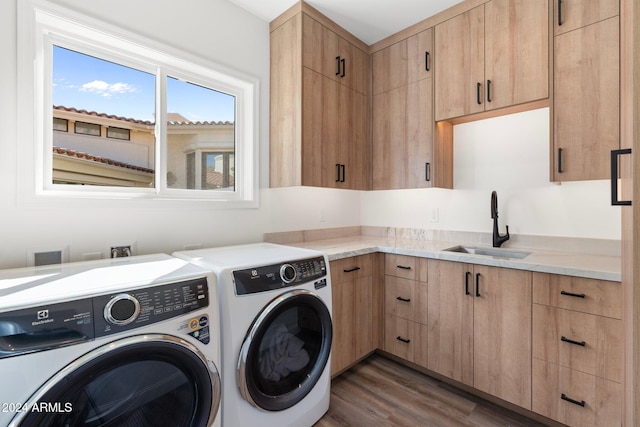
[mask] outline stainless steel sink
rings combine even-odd
[[[450,252],[487,256],[498,258],[513,259],[523,259],[532,253],[530,252],[519,251],[506,249],[487,247],[468,246],[459,245],[444,250]]]

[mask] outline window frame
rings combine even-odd
[[[24,96],[18,105],[19,121],[25,125],[23,137],[31,140],[32,144],[23,144],[19,155],[33,165],[32,180],[25,180],[23,191],[32,199],[71,197],[81,199],[122,199],[187,200],[225,202],[224,207],[258,207],[259,186],[258,182],[259,82],[257,78],[100,21],[42,0],[27,0],[19,4],[19,65],[22,69],[19,86],[32,96]],[[155,166],[155,188],[142,188],[79,186],[52,183],[53,114],[52,109],[52,56],[53,44],[153,74],[156,78]],[[199,190],[169,188],[167,184],[168,158],[166,107],[167,77],[180,79],[234,96],[236,101],[235,122],[235,191]]]

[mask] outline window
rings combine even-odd
[[[107,130],[107,137],[117,139],[130,141],[130,131],[129,129],[125,129],[113,127],[108,127]]]
[[[25,147],[25,158],[37,159],[34,168],[36,194],[59,196],[118,197],[226,200],[244,206],[255,206],[257,187],[257,80],[185,53],[39,0],[30,0],[21,5],[22,23],[32,34],[22,34],[22,43],[26,43],[36,63],[34,99],[36,114],[34,121],[35,152],[30,157]]]
[[[97,124],[81,122],[75,122],[75,133],[78,134],[97,136],[101,136],[101,126]]]

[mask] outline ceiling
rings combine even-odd
[[[463,1],[461,0],[306,0],[309,4],[367,44],[370,45],[384,38],[452,6]],[[299,0],[229,0],[237,5],[268,22],[271,21],[297,2]]]

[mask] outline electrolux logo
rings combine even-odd
[[[37,326],[54,322],[54,319],[49,318],[49,312],[48,308],[43,310],[38,310],[36,314],[37,321],[35,321],[31,322],[32,326]]]

